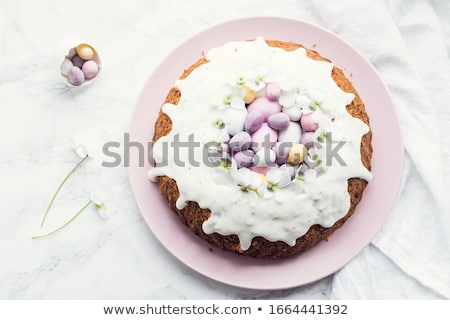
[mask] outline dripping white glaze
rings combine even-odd
[[[271,241],[283,241],[292,247],[298,238],[305,234],[311,225],[318,224],[328,228],[346,214],[350,206],[350,199],[347,189],[347,179],[356,177],[370,181],[372,175],[362,164],[360,158],[360,139],[370,129],[361,120],[354,118],[346,111],[346,107],[354,98],[354,94],[343,92],[331,78],[332,64],[307,58],[305,50],[301,48],[288,52],[282,49],[268,46],[262,37],[252,41],[231,42],[210,50],[206,56],[208,62],[198,67],[185,79],[176,81],[175,86],[181,91],[181,99],[177,105],[165,104],[162,109],[172,120],[172,131],[157,141],[152,149],[156,166],[149,171],[149,179],[156,182],[158,176],[169,176],[176,181],[180,194],[175,206],[182,209],[187,201],[196,201],[201,208],[210,208],[211,216],[203,225],[204,232],[208,234],[215,232],[224,235],[238,235],[242,249],[248,249],[254,237],[261,236]],[[304,191],[298,192],[299,188],[279,188],[273,191],[273,196],[266,198],[252,190],[244,192],[232,176],[231,169],[220,166],[206,166],[203,158],[207,156],[203,145],[211,141],[222,142],[226,128],[220,129],[214,125],[216,120],[227,118],[224,114],[236,112],[237,117],[241,117],[242,110],[230,110],[217,107],[217,101],[240,76],[250,82],[256,79],[278,83],[284,91],[299,87],[303,95],[312,101],[320,100],[320,107],[314,113],[313,118],[320,125],[314,136],[318,138],[321,132],[332,132],[333,147],[340,141],[345,141],[338,154],[346,164],[341,166],[335,159],[329,165],[323,160],[322,166],[324,171],[314,179],[301,181],[296,178],[292,184],[297,184]],[[178,148],[177,152],[170,144],[178,137],[179,141],[188,142],[191,135],[191,141],[199,142],[200,146],[193,148]],[[326,148],[316,148],[316,152],[322,160],[326,159]],[[260,183],[264,186],[264,176],[251,172],[261,179]]]

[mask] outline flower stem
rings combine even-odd
[[[77,168],[81,166],[84,161],[88,158],[88,154],[84,156],[66,176],[62,181],[58,187],[49,203],[47,208],[42,219],[40,226],[42,228],[46,220],[48,214],[58,194],[70,176],[75,172]]]
[[[89,200],[74,216],[63,225],[55,230],[49,233],[42,235],[37,236],[33,236],[32,239],[37,239],[44,238],[51,235],[56,233],[63,229],[69,225],[92,203],[92,200]]]

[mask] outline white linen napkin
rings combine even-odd
[[[450,4],[443,1],[427,2],[422,0],[404,1],[400,0],[378,1],[345,0],[331,6],[329,1],[310,1],[321,24],[336,33],[362,53],[375,67],[389,90],[399,118],[405,149],[403,179],[399,196],[386,222],[373,240],[372,244],[333,277],[332,298],[450,298],[450,221],[449,204],[445,184],[449,182],[450,142],[450,62],[444,36],[450,32]]]

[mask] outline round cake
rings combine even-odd
[[[373,178],[370,172],[372,151],[369,119],[360,97],[342,71],[321,55],[296,43],[259,39],[230,42],[211,50],[183,72],[168,94],[155,125],[152,154],[155,163],[149,172],[149,180],[160,184],[160,191],[181,222],[198,236],[221,249],[258,258],[285,258],[307,250],[319,242],[325,240],[353,214],[367,184]]]

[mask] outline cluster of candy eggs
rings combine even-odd
[[[99,57],[95,49],[90,44],[82,43],[75,47],[71,48],[60,65],[60,72],[68,83],[74,86],[80,86],[93,79],[97,76],[100,70],[101,66]]]
[[[227,151],[235,160],[238,168],[245,167],[264,175],[273,167],[278,167],[289,170],[291,177],[294,178],[297,168],[308,158],[308,150],[312,145],[314,133],[319,125],[314,121],[312,112],[304,113],[299,116],[294,116],[284,112],[279,100],[281,93],[281,88],[275,83],[268,83],[265,88],[265,95],[257,97],[251,89],[244,87],[246,93],[244,100],[248,111],[244,124],[244,130],[238,132],[231,136],[226,147]]]

